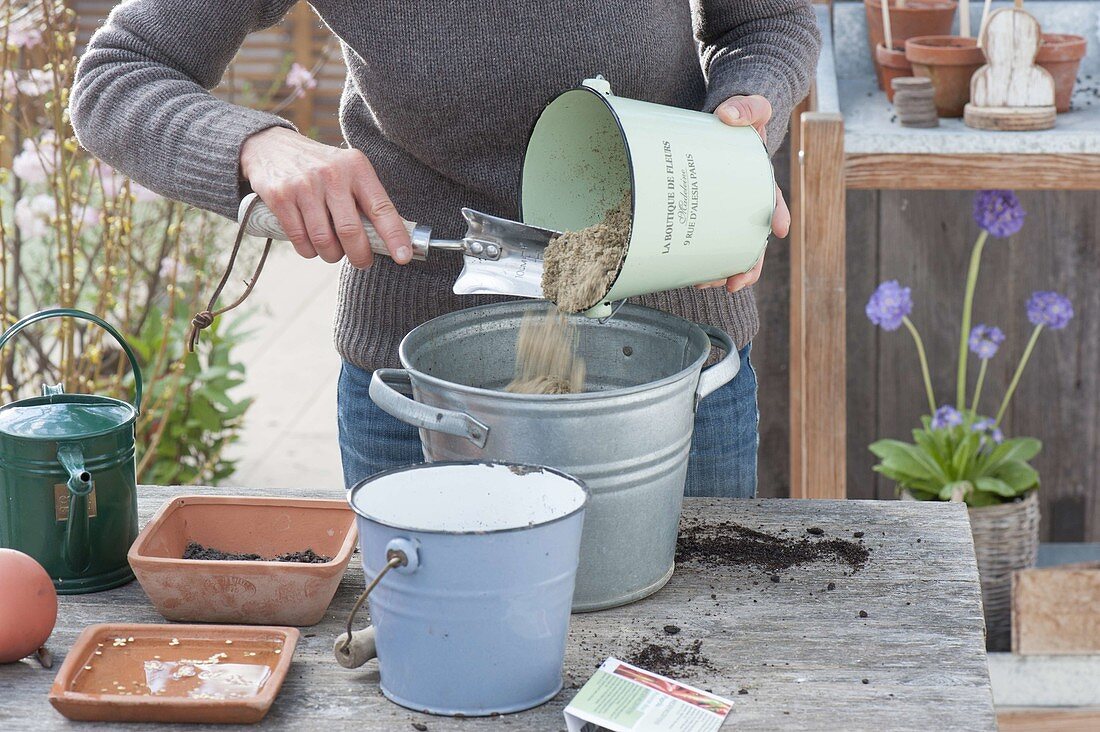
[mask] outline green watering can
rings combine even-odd
[[[109,332],[118,342],[130,362],[135,382],[134,404],[103,396],[64,393],[63,385],[42,385],[43,396],[20,400],[0,407],[0,546],[26,552],[45,567],[60,595],[101,591],[125,584],[134,578],[126,555],[138,532],[135,463],[135,425],[142,396],[142,380],[135,354],[117,330],[96,315],[73,309],[47,309],[25,317],[0,336],[0,350],[26,326],[59,316],[88,320]]]

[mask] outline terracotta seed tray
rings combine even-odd
[[[142,531],[128,553],[129,562],[141,586],[162,616],[171,621],[303,626],[319,623],[334,595],[356,545],[355,515],[345,501],[266,497],[180,496],[166,503]],[[292,562],[232,560],[186,560],[181,558],[190,541],[229,552],[257,554],[265,558],[309,549],[332,558],[329,562],[312,564]]]
[[[294,628],[198,625],[99,624],[87,627],[80,635],[59,670],[49,694],[50,703],[67,718],[80,721],[250,724],[265,717],[287,674],[299,634]]]

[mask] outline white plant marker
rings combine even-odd
[[[969,38],[971,34],[970,13],[969,0],[959,0],[960,26],[960,37]]]
[[[888,50],[893,50],[893,43],[889,7],[889,0],[881,0],[882,14],[883,21],[884,41],[885,45]],[[904,7],[903,0],[899,0],[899,7]]]
[[[991,4],[992,0],[984,0],[983,10],[978,33],[978,43],[979,47],[982,47],[985,29],[991,9]]]

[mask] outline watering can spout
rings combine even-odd
[[[83,452],[80,444],[64,443],[59,446],[57,456],[58,460],[70,476],[66,484],[69,492],[68,515],[66,519],[64,548],[63,553],[66,562],[73,571],[78,572],[83,571],[90,563],[89,540],[89,513],[88,498],[94,486],[91,474],[86,470]]]

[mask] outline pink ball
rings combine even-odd
[[[51,579],[45,569],[30,556],[12,549],[0,549],[0,609],[0,663],[15,662],[33,653],[46,643],[54,628],[57,615],[57,595]]]

